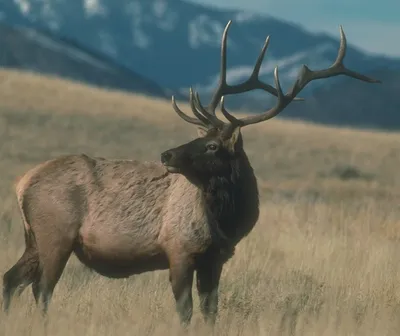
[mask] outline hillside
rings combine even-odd
[[[306,63],[312,68],[326,67],[335,59],[339,42],[339,31],[332,31],[330,35],[309,32],[303,27],[265,15],[235,10],[223,10],[204,6],[181,0],[125,0],[117,1],[95,0],[72,0],[44,1],[25,0],[3,2],[0,7],[4,22],[26,25],[36,28],[45,28],[52,31],[59,36],[70,38],[93,50],[106,54],[117,62],[164,86],[187,93],[188,87],[192,85],[204,95],[214,87],[219,69],[219,55],[221,35],[225,25],[231,18],[234,22],[230,31],[228,64],[229,68],[228,80],[235,81],[242,80],[249,75],[256,58],[267,35],[271,35],[271,43],[261,72],[266,81],[272,80],[272,71],[275,65],[279,65],[281,80],[284,87],[291,83],[301,64]],[[349,49],[346,58],[346,64],[355,70],[367,73],[381,67],[396,68],[400,69],[400,60],[379,56],[373,56],[352,47],[352,37],[348,36]],[[267,98],[257,92],[252,96],[260,100],[260,106],[265,106]],[[320,81],[309,86],[315,88],[328,82]],[[311,89],[305,91],[310,93]]]
[[[400,71],[396,71],[385,68],[371,72],[369,76],[380,79],[383,84],[375,85],[371,85],[350,79],[344,79],[328,88],[324,87],[317,88],[313,93],[311,97],[307,97],[306,101],[291,106],[283,113],[284,117],[295,119],[307,120],[324,124],[337,125],[343,125],[351,127],[357,127],[378,128],[390,130],[400,130],[400,100],[399,96],[400,88]]]
[[[188,140],[196,135],[195,126],[186,123],[177,116],[170,104],[163,99],[149,98],[143,95],[132,95],[118,91],[105,90],[63,80],[19,72],[1,70],[0,75],[0,108],[2,112],[2,136],[4,148],[14,148],[6,143],[20,140],[14,137],[9,139],[6,137],[13,132],[13,122],[18,122],[18,128],[25,124],[38,127],[50,127],[58,137],[56,127],[71,127],[74,118],[82,118],[87,121],[78,123],[80,132],[90,132],[95,137],[107,137],[102,127],[113,129],[117,132],[114,139],[110,134],[110,142],[117,143],[123,140],[118,137],[123,136],[127,143],[141,141],[146,145],[122,147],[112,155],[131,157],[139,150],[140,154],[156,160],[163,148]],[[305,177],[316,178],[334,170],[338,167],[356,164],[356,168],[366,172],[379,171],[379,180],[384,186],[395,187],[400,181],[396,170],[390,171],[393,167],[385,163],[387,159],[396,154],[396,144],[400,139],[396,133],[388,133],[365,131],[356,131],[344,128],[332,128],[298,122],[274,119],[274,120],[245,128],[246,146],[251,157],[257,158],[254,165],[262,172],[263,178],[273,184],[299,178],[298,183]],[[79,137],[63,143],[63,152],[93,150],[97,153],[102,149],[86,139],[76,147],[73,142],[79,141]],[[41,159],[53,155],[51,151],[40,152]],[[97,118],[101,124],[105,119],[109,124],[101,125],[96,136]],[[183,109],[190,111],[188,104],[180,103]],[[361,155],[359,160],[354,161],[354,155]],[[34,133],[28,136],[34,139]],[[349,146],[349,142],[353,144],[354,148]],[[121,132],[116,131],[121,126]],[[325,154],[325,148],[330,148]],[[382,156],[378,161],[377,155]],[[322,138],[325,142],[319,143]]]
[[[20,27],[11,27],[0,23],[0,43],[1,47],[0,60],[0,67],[17,69],[66,78],[101,87],[110,88],[147,94],[153,96],[166,97],[166,91],[155,83],[128,69],[121,66],[114,61],[100,54],[93,53],[83,47],[58,38],[52,34],[28,28]]]
[[[400,331],[400,265],[397,260],[400,250],[400,177],[398,173],[400,162],[400,134],[318,126],[306,123],[272,120],[243,129],[246,151],[256,171],[261,197],[261,214],[255,230],[238,245],[235,255],[225,266],[220,287],[220,312],[215,333],[222,336],[279,335],[398,335]],[[23,250],[24,237],[13,191],[14,179],[39,162],[67,153],[82,153],[112,158],[132,158],[144,160],[158,160],[161,151],[188,141],[196,136],[196,128],[183,122],[165,100],[90,87],[78,83],[21,72],[0,70],[0,273],[4,273],[20,256]],[[148,273],[122,280],[105,279],[83,267],[74,257],[69,262],[55,290],[50,310],[47,334],[56,336],[83,335],[91,336],[126,335],[165,335],[165,329],[176,335],[181,335],[167,272]],[[9,316],[0,311],[0,335],[45,335],[41,318],[35,309],[32,293],[29,287],[12,307]],[[210,330],[204,325],[200,314],[197,294],[194,287],[194,318],[188,334],[196,336],[210,336]],[[181,107],[189,111],[187,104]]]
[[[224,10],[203,6],[182,0],[122,0],[117,2],[101,0],[75,0],[41,1],[25,0],[0,2],[0,18],[4,24],[26,26],[26,30],[7,31],[2,41],[6,51],[0,60],[4,65],[72,78],[93,84],[159,96],[180,92],[181,96],[187,96],[189,86],[193,85],[200,93],[205,104],[216,84],[219,68],[219,52],[222,30],[229,19],[233,19],[228,46],[228,81],[232,83],[244,80],[249,74],[266,36],[271,35],[271,42],[261,70],[261,79],[272,83],[272,71],[275,65],[279,66],[282,85],[285,90],[291,85],[302,63],[308,64],[311,69],[328,67],[335,58],[339,44],[339,31],[332,31],[331,36],[307,31],[303,27],[265,15],[235,10]],[[333,125],[362,127],[400,129],[400,123],[397,112],[400,106],[400,97],[397,93],[397,77],[400,70],[400,60],[377,55],[371,55],[352,47],[352,37],[348,36],[348,50],[345,64],[350,68],[382,80],[384,84],[379,87],[340,77],[313,82],[301,94],[308,100],[303,104],[292,105],[281,116]],[[253,92],[227,98],[226,104],[228,108],[256,111],[262,111],[273,104],[274,98],[258,90]],[[376,109],[385,105],[385,113],[375,113]]]

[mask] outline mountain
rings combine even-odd
[[[114,61],[103,56],[89,51],[84,48],[60,39],[50,34],[29,28],[17,27],[10,27],[0,23],[0,43],[1,47],[0,60],[0,66],[8,68],[12,68],[31,71],[49,75],[54,75],[84,82],[88,84],[109,88],[129,91],[161,97],[166,97],[167,92],[155,83],[143,77],[132,71],[121,66]]]
[[[368,75],[382,80],[382,84],[373,85],[345,78],[329,87],[322,86],[316,89],[313,93],[311,97],[307,97],[306,101],[297,103],[296,106],[292,105],[285,111],[284,116],[293,119],[300,119],[324,124],[337,125],[344,125],[352,127],[379,128],[389,130],[396,130],[400,129],[400,71],[394,71],[390,69],[384,68],[373,71]]]
[[[0,5],[3,20],[14,23],[30,25],[51,30],[62,36],[71,38],[95,51],[101,52],[113,58],[121,64],[134,70],[162,85],[175,89],[188,87],[195,84],[204,90],[214,85],[219,68],[219,55],[221,35],[224,28],[229,19],[233,20],[230,34],[228,56],[230,80],[239,80],[248,75],[267,34],[271,35],[271,42],[262,71],[269,79],[274,65],[279,64],[283,84],[290,82],[301,64],[306,63],[312,67],[326,67],[335,59],[339,43],[339,32],[332,32],[337,38],[330,37],[325,34],[313,34],[296,25],[278,20],[269,16],[234,10],[225,10],[208,7],[180,0],[53,0],[10,0]],[[383,66],[392,66],[400,68],[400,60],[379,56],[371,56],[352,47],[350,42],[346,59],[348,66],[363,72],[370,71]]]
[[[335,59],[339,45],[339,29],[330,36],[319,33],[312,33],[297,25],[279,20],[267,15],[236,10],[224,10],[200,5],[181,0],[56,0],[4,0],[0,5],[0,16],[4,23],[23,25],[30,28],[50,31],[62,39],[73,40],[79,45],[111,59],[121,66],[172,90],[187,95],[189,86],[193,86],[198,91],[205,104],[218,79],[221,34],[228,20],[233,20],[228,41],[228,82],[233,83],[245,80],[250,73],[267,35],[271,36],[270,45],[261,70],[261,79],[273,84],[272,72],[275,65],[279,65],[281,82],[284,90],[293,83],[301,65],[306,63],[312,69],[328,67]],[[358,89],[359,101],[368,106],[382,98],[376,95],[377,85],[360,83],[353,79],[345,80],[342,76],[311,83],[300,95],[308,99],[306,103],[297,102],[281,115],[305,116],[315,120],[333,120],[337,115],[320,117],[333,109],[323,99],[342,101],[347,106],[354,104],[334,94],[340,92],[340,83],[344,81],[349,89],[354,85]],[[400,70],[400,59],[368,54],[352,46],[352,38],[348,36],[348,48],[345,65],[353,70],[368,74],[385,75],[376,69],[387,69],[388,73]],[[256,91],[227,99],[227,107],[260,110],[270,107],[275,98],[263,92]],[[359,114],[341,104],[344,115]],[[395,94],[393,105],[400,106],[400,96]],[[320,116],[320,108],[325,109]]]

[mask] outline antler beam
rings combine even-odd
[[[198,93],[194,94],[192,88],[190,90],[190,104],[193,112],[196,118],[190,117],[180,110],[176,104],[174,97],[172,97],[173,106],[178,115],[187,122],[208,127],[221,127],[226,123],[216,117],[216,108],[221,101],[221,110],[223,114],[230,123],[240,127],[261,122],[273,118],[286,108],[293,100],[304,100],[296,97],[304,88],[309,82],[319,79],[332,77],[340,75],[345,75],[369,83],[381,83],[381,81],[366,76],[346,68],[343,63],[347,48],[347,41],[342,26],[340,26],[340,46],[337,58],[333,64],[327,69],[311,71],[306,65],[302,66],[298,77],[288,93],[284,94],[281,88],[278,73],[278,67],[275,67],[274,74],[275,87],[263,82],[259,78],[259,74],[264,56],[269,44],[270,36],[267,37],[250,77],[243,83],[232,85],[227,84],[226,77],[226,65],[227,35],[232,21],[230,20],[226,26],[222,36],[221,53],[221,66],[219,84],[212,97],[208,106],[204,107],[201,103]],[[278,101],[274,107],[264,113],[239,119],[230,114],[224,107],[224,96],[229,95],[247,92],[256,89],[261,89],[277,97]]]

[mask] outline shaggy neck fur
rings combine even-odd
[[[203,198],[206,206],[209,210],[214,220],[211,224],[211,230],[215,238],[215,242],[219,245],[234,245],[250,232],[254,226],[258,218],[259,212],[259,201],[257,183],[253,170],[243,150],[237,157],[231,161],[230,170],[226,175],[220,176],[212,176],[203,186]]]

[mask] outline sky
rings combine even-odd
[[[217,0],[190,0],[199,3],[213,5],[217,2],[219,7],[244,9],[251,11],[263,12],[270,15],[300,24],[307,30],[325,32],[338,38],[338,25],[343,25],[348,42],[369,52],[384,54],[391,56],[400,57],[400,0]]]

